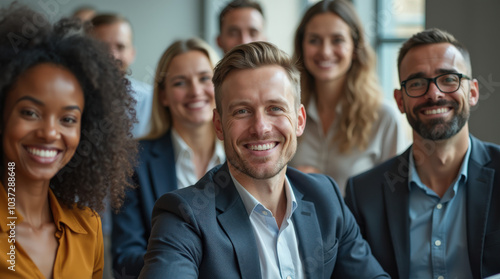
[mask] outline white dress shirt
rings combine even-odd
[[[269,210],[250,194],[231,174],[232,179],[248,213],[256,241],[259,254],[260,265],[262,278],[301,279],[305,278],[303,264],[300,257],[297,238],[293,222],[291,218],[297,204],[293,191],[287,178],[285,177],[286,210],[284,218],[280,228],[279,228],[271,211]]]
[[[177,177],[177,185],[178,189],[179,189],[193,185],[199,180],[196,174],[196,170],[193,161],[193,152],[189,146],[185,142],[179,134],[178,134],[173,127],[171,134],[174,150],[176,175]],[[224,163],[225,159],[225,154],[222,142],[216,139],[215,146],[215,150],[205,172],[218,165]]]

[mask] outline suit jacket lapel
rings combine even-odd
[[[153,144],[151,148],[151,160],[148,162],[149,164],[150,175],[152,179],[152,184],[155,197],[155,200],[159,199],[163,194],[177,189],[177,183],[174,152],[170,129],[167,133],[155,142]]]
[[[409,223],[409,200],[408,177],[409,148],[406,152],[399,156],[392,169],[385,174],[385,180],[383,183],[386,211],[390,235],[393,243],[395,258],[397,265],[400,278],[407,278],[409,275],[410,254]]]
[[[222,228],[226,233],[233,245],[242,278],[252,279],[261,277],[261,272],[260,268],[259,255],[254,234],[252,228],[246,209],[233,183],[228,171],[227,162],[215,174],[214,180],[218,188],[218,193],[216,197],[216,207],[220,213],[217,218]]]
[[[467,202],[467,237],[469,256],[473,277],[478,278],[482,277],[480,269],[484,244],[484,236],[486,231],[486,227],[488,215],[488,209],[490,205],[492,193],[494,177],[494,170],[483,166],[491,160],[489,156],[481,142],[471,136],[472,146],[468,169],[467,190],[467,194],[466,198]]]
[[[292,216],[293,221],[298,240],[299,250],[302,255],[304,270],[307,278],[323,278],[323,261],[324,263],[323,253],[317,253],[318,250],[323,252],[323,240],[322,242],[320,227],[317,218],[315,208],[313,203],[308,201],[303,200],[303,194],[301,193],[294,187],[292,182],[290,181],[297,202],[297,207]],[[313,259],[314,263],[308,262]]]

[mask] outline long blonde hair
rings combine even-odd
[[[159,100],[160,91],[165,88],[165,78],[167,70],[173,58],[181,54],[191,51],[200,51],[206,55],[210,62],[213,69],[218,60],[218,57],[214,50],[204,41],[198,38],[191,38],[186,40],[178,40],[171,44],[164,52],[158,63],[155,76],[154,85],[152,115],[150,120],[151,124],[151,129],[148,135],[142,139],[157,139],[166,133],[172,127],[172,118],[171,113],[168,107],[164,107]]]
[[[303,43],[306,26],[314,16],[324,13],[333,13],[340,17],[350,28],[354,46],[354,56],[351,67],[347,73],[345,91],[340,98],[341,112],[339,119],[339,128],[333,140],[338,142],[339,150],[343,153],[349,153],[355,146],[360,150],[365,150],[369,142],[373,124],[378,119],[378,110],[381,103],[382,95],[375,71],[376,62],[375,53],[365,38],[362,25],[352,4],[344,0],[329,1],[325,0],[317,3],[308,9],[302,19],[296,31],[294,42],[294,56],[301,66],[301,88],[303,104],[307,107],[312,95],[316,94],[314,78],[305,67],[303,57]]]

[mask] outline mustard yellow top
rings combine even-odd
[[[102,279],[104,262],[102,229],[100,217],[88,207],[82,210],[77,208],[71,209],[60,205],[52,190],[49,190],[49,203],[57,230],[55,234],[59,244],[53,268],[53,278],[88,278]],[[5,188],[0,182],[0,278],[45,278],[23,249],[21,243],[15,241],[15,230],[10,229],[22,222],[22,216],[16,212],[9,209],[9,202]],[[16,193],[9,190],[9,198],[13,197]]]

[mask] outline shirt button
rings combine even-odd
[[[266,211],[262,211],[262,214],[266,216],[268,215],[268,212]]]
[[[292,279],[292,277],[291,276],[287,276],[286,279]]]
[[[440,203],[439,204],[438,203],[436,207],[438,208],[436,209],[442,209],[442,204]],[[444,278],[439,278],[439,277],[437,278],[442,279]]]
[[[436,240],[435,243],[436,246],[441,246],[441,241],[440,240]]]
[[[444,279],[444,276],[438,276],[437,279]]]

